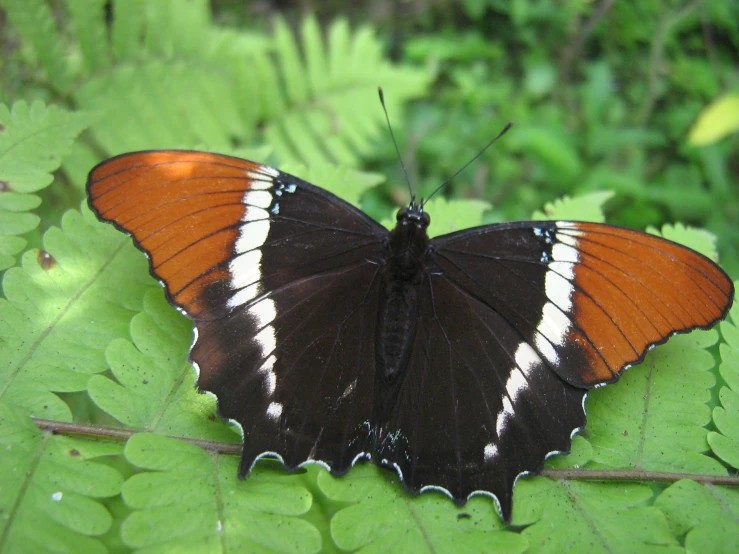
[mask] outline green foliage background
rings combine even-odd
[[[217,418],[215,399],[195,392],[195,375],[187,361],[192,324],[167,305],[142,256],[124,235],[96,220],[84,204],[85,175],[96,162],[115,154],[145,148],[200,148],[264,161],[326,187],[387,223],[408,195],[375,93],[382,84],[403,156],[419,195],[428,194],[513,119],[514,129],[459,176],[429,205],[435,234],[487,222],[534,217],[585,219],[652,229],[719,259],[732,276],[739,277],[739,71],[739,3],[722,1],[644,1],[468,0],[462,1],[333,3],[315,15],[257,10],[257,4],[195,0],[0,0],[0,546],[0,552],[386,552],[739,551],[739,491],[734,487],[677,478],[662,483],[645,477],[647,471],[739,482],[739,307],[718,328],[672,339],[614,385],[589,394],[587,429],[574,439],[572,454],[549,460],[550,477],[521,478],[516,488],[512,526],[502,525],[489,498],[475,497],[461,509],[436,492],[410,498],[390,473],[362,464],[340,480],[313,466],[302,474],[286,475],[275,462],[262,461],[247,481],[236,480],[237,456],[199,447],[195,440],[238,446],[239,433]],[[83,437],[40,430],[29,417],[99,426]],[[592,482],[577,478],[582,469],[625,469],[627,479]],[[577,471],[552,479],[565,468]]]

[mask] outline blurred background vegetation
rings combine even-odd
[[[364,208],[380,219],[393,207],[407,202],[407,189],[393,146],[383,125],[374,87],[381,84],[391,102],[390,115],[411,180],[421,195],[427,194],[470,159],[510,120],[516,123],[511,131],[448,186],[444,194],[485,200],[493,203],[485,221],[524,219],[556,197],[599,191],[616,192],[607,206],[608,222],[638,228],[676,221],[707,228],[718,236],[721,262],[734,277],[739,273],[739,136],[735,131],[739,117],[739,2],[723,0],[493,0],[249,1],[176,2],[161,0],[156,6],[180,4],[193,13],[209,11],[210,25],[220,29],[220,36],[237,33],[242,51],[256,48],[278,58],[283,27],[293,30],[301,57],[309,57],[310,44],[299,38],[307,15],[314,14],[324,37],[338,18],[348,18],[350,29],[371,28],[382,58],[400,68],[417,70],[417,88],[409,93],[409,72],[404,86],[373,72],[361,81],[366,93],[353,99],[353,111],[371,114],[374,132],[355,150],[356,158],[328,159],[387,176],[387,182],[364,195]],[[100,11],[110,27],[119,3],[100,0],[28,2],[47,6],[56,27],[48,32],[48,41],[59,40],[67,65],[63,78],[53,78],[54,59],[33,36],[33,25],[42,25],[44,18],[21,21],[17,0],[0,1],[0,102],[38,99],[74,110],[92,108],[91,82],[117,63],[115,59],[93,66],[95,42],[85,39],[85,9]],[[301,155],[291,157],[275,146],[276,134],[260,133],[270,120],[267,112],[253,116],[256,133],[230,131],[233,149],[266,145],[275,147],[270,163],[303,162],[310,167],[312,158],[303,135],[293,140],[306,146]],[[77,206],[83,195],[79,182],[69,188],[52,187],[42,192],[41,231],[57,222],[63,208]],[[149,50],[184,59],[197,56],[197,37],[186,28],[179,29],[181,45],[155,45],[158,31],[150,18],[146,41]],[[79,168],[119,151],[94,124],[82,138],[92,155],[73,150]],[[195,144],[171,144],[151,139],[145,147],[204,147],[218,151],[219,145],[196,136]],[[283,56],[282,77],[276,79],[289,101],[291,81],[308,77],[287,69]],[[702,112],[718,101],[723,103],[704,128],[691,133]],[[84,180],[84,171],[67,164],[56,180]],[[102,29],[99,42],[111,41],[119,63],[126,53]],[[325,150],[320,132],[308,137],[319,151]],[[314,71],[310,76],[314,92],[322,76]],[[134,90],[138,85],[119,76],[119,81]],[[184,13],[172,26],[176,27],[190,17]],[[290,126],[282,126],[283,135],[290,141]],[[251,67],[238,60],[248,77]],[[152,125],[156,125],[156,114],[149,114]],[[183,54],[191,37],[191,52]]]

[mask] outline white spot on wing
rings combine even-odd
[[[273,183],[273,178],[263,174],[248,170],[245,173],[247,177],[251,180],[250,187],[252,190],[257,189],[262,190],[270,187]],[[264,186],[265,183],[268,186]]]
[[[496,422],[496,432],[498,437],[501,437],[507,428],[507,424],[508,418],[514,416],[514,410],[512,404],[506,395],[503,399],[503,409],[499,413]]]
[[[240,255],[229,262],[229,271],[231,275],[231,288],[235,290],[239,290],[259,281],[261,276],[261,261],[262,255],[260,250],[251,250]]]
[[[270,230],[270,224],[269,220],[262,219],[250,222],[241,226],[240,230],[240,234],[235,244],[234,249],[237,254],[241,254],[262,247],[266,240]]]
[[[266,413],[266,415],[273,420],[277,420],[281,417],[283,409],[283,405],[281,403],[273,402],[269,404]]]
[[[271,370],[265,377],[264,387],[266,392],[269,397],[275,392],[276,388],[276,374]]]
[[[263,165],[259,165],[259,171],[269,176],[274,178],[279,176],[279,171],[271,167]]]
[[[356,377],[346,388],[340,397],[340,400],[344,400],[350,396],[354,391],[356,388],[358,379]]]
[[[510,373],[506,383],[506,390],[511,401],[514,403],[520,392],[526,389],[527,385],[527,381],[522,372],[517,366]]]
[[[538,332],[549,340],[553,344],[563,346],[568,332],[571,325],[571,321],[556,305],[551,302],[547,302],[543,307],[541,320],[537,328]]]
[[[541,334],[537,334],[535,338],[535,342],[536,346],[539,351],[551,364],[555,365],[559,365],[559,357],[556,351],[553,347],[551,343],[543,336]]]
[[[265,210],[261,208],[253,206],[247,206],[241,220],[245,222],[264,220],[269,218],[269,213]]]
[[[258,370],[258,372],[264,374],[265,380],[264,387],[269,397],[275,392],[277,377],[273,370],[276,359],[275,355],[270,355]]]
[[[576,263],[579,261],[579,255],[577,249],[567,244],[557,243],[552,246],[552,261]],[[576,245],[576,240],[571,237],[565,237],[570,240]]]
[[[255,320],[257,329],[262,329],[270,323],[276,318],[276,308],[274,300],[266,298],[256,303],[249,308],[249,313]]]
[[[540,359],[535,350],[526,342],[519,343],[519,345],[514,356],[516,364],[526,376],[529,376],[533,367],[540,363]]]
[[[254,283],[240,290],[228,300],[227,305],[231,309],[247,303],[256,297],[261,293],[261,283]]]
[[[250,190],[245,193],[243,200],[244,204],[261,208],[268,208],[272,203],[273,196],[270,192],[263,190]]]
[[[514,355],[515,365],[510,372],[506,384],[506,395],[503,399],[503,406],[501,410],[497,415],[496,426],[496,431],[499,438],[506,428],[508,419],[514,415],[514,410],[513,403],[515,403],[519,395],[527,389],[528,385],[528,378],[536,365],[540,364],[540,359],[535,350],[527,342],[521,342],[518,346]]]
[[[575,267],[574,263],[568,262],[555,261],[548,264],[549,271],[553,271],[559,274],[566,279],[572,281],[575,277]]]
[[[492,443],[488,443],[484,448],[483,455],[484,453],[484,458],[485,462],[491,461],[494,457],[498,455],[498,450],[497,446]]]
[[[268,356],[273,353],[276,347],[276,340],[274,328],[272,326],[268,325],[257,334],[253,339],[260,345],[263,357]]]
[[[572,296],[574,289],[573,284],[557,273],[551,270],[547,271],[545,278],[545,290],[547,298],[564,312],[569,312],[572,307]]]

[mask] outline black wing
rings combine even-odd
[[[677,332],[708,326],[727,313],[733,294],[732,282],[713,262],[690,250],[660,238],[617,227],[572,222],[523,222],[472,229],[437,238],[431,242],[414,351],[408,369],[394,389],[377,456],[386,465],[396,467],[410,489],[443,488],[462,504],[473,492],[490,492],[497,497],[505,520],[510,518],[513,485],[520,474],[539,471],[549,453],[569,451],[571,436],[586,423],[583,403],[587,389],[616,380],[624,368],[642,359],[648,348]]]
[[[239,475],[247,475],[256,459],[266,454],[280,457],[289,469],[308,461],[321,461],[337,474],[346,472],[357,457],[368,454],[374,387],[374,338],[377,319],[379,258],[387,231],[361,212],[335,196],[301,180],[268,167],[227,156],[183,151],[129,153],[107,161],[92,170],[88,184],[91,206],[102,219],[111,221],[134,237],[138,246],[149,255],[153,274],[162,281],[172,302],[196,321],[197,337],[190,356],[199,369],[199,387],[217,395],[221,415],[242,425],[245,445]]]

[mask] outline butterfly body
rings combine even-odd
[[[386,256],[382,273],[382,293],[378,315],[378,326],[376,342],[378,371],[388,379],[395,377],[407,364],[413,347],[419,310],[420,290],[424,282],[429,241],[427,230],[431,218],[418,206],[411,204],[410,208],[404,208],[397,213],[397,225],[389,234],[386,240]]]
[[[341,476],[361,458],[395,470],[409,490],[441,489],[461,504],[477,492],[495,497],[506,520],[511,515],[513,486],[519,475],[540,471],[547,455],[568,451],[572,435],[585,425],[584,399],[588,389],[615,381],[625,368],[642,360],[648,349],[678,332],[708,327],[728,313],[734,288],[726,274],[706,257],[664,239],[614,226],[569,221],[521,222],[482,226],[428,239],[429,217],[417,203],[399,211],[392,232],[327,191],[267,166],[232,157],[189,151],[150,151],[123,155],[99,164],[88,177],[89,204],[98,216],[127,232],[150,258],[152,274],[162,282],[172,303],[196,322],[197,335],[189,356],[199,370],[198,386],[217,395],[220,415],[240,424],[245,438],[239,473],[244,478],[263,455],[279,458],[289,470],[316,461]]]

